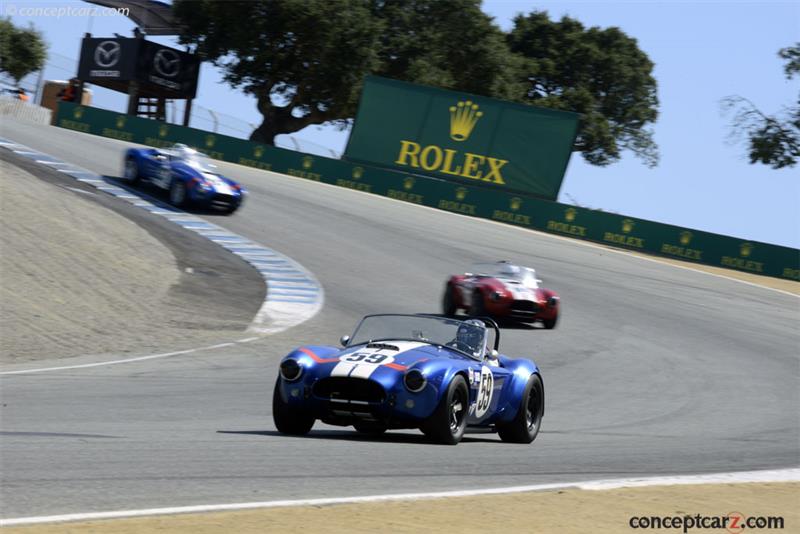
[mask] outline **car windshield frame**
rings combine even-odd
[[[428,344],[453,350],[473,360],[482,361],[487,353],[488,331],[487,327],[481,320],[482,326],[468,324],[466,320],[438,315],[420,314],[371,314],[363,317],[354,330],[351,336],[347,346],[352,346],[383,342],[395,340],[400,341],[408,341],[428,343]],[[403,318],[420,321],[439,321],[438,329],[444,325],[453,326],[451,339],[432,339],[425,337],[410,335],[402,333],[372,337],[366,337],[359,339],[358,335],[365,322],[377,319],[378,318]],[[482,337],[477,347],[470,347],[476,349],[474,353],[449,344],[456,339],[459,327],[465,324],[473,328],[482,330]],[[420,330],[420,334],[425,333]]]
[[[534,289],[539,288],[539,282],[534,269],[513,264],[505,263],[477,263],[472,265],[472,269],[471,273],[475,276],[489,277],[508,280],[512,281],[529,288]],[[503,272],[503,268],[513,266],[517,267],[520,271],[518,275],[510,275]]]
[[[202,152],[192,149],[192,152],[181,150],[189,147],[175,146],[170,149],[170,152],[173,158],[199,170],[214,173],[216,173],[217,166],[213,163],[213,159],[206,154]]]

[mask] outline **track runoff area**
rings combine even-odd
[[[276,188],[280,194],[281,189],[288,187],[290,189],[300,188],[306,195],[300,195],[303,200],[307,199],[307,195],[320,195],[310,189],[324,188],[326,196],[340,197],[338,206],[344,214],[344,205],[350,206],[352,212],[354,206],[364,206],[367,211],[374,210],[374,205],[380,203],[384,211],[384,221],[387,215],[392,219],[391,212],[396,210],[402,212],[402,219],[435,217],[445,231],[447,240],[452,240],[458,235],[463,235],[456,228],[467,226],[472,230],[480,232],[479,228],[483,228],[483,234],[477,234],[482,238],[487,235],[504,234],[513,234],[511,241],[517,241],[525,238],[520,238],[520,233],[535,234],[517,229],[509,229],[505,232],[499,230],[497,226],[484,221],[466,220],[460,216],[441,213],[431,214],[422,212],[429,212],[434,210],[406,205],[389,206],[389,203],[400,204],[387,199],[379,199],[350,191],[339,191],[334,188],[312,184],[301,183],[295,179],[277,176],[235,166],[231,166],[233,173],[239,171],[247,175],[247,179],[260,186],[264,186],[263,192],[260,187],[253,187],[255,193],[251,199],[251,205],[247,207],[252,210],[254,219],[259,215],[263,215],[264,209],[274,209],[274,203],[267,200],[270,194],[275,195]],[[125,517],[156,513],[156,514],[171,513],[183,514],[194,511],[230,511],[254,507],[258,508],[276,506],[301,506],[305,505],[316,506],[327,504],[340,504],[344,506],[348,499],[353,503],[357,503],[362,506],[366,506],[370,501],[388,499],[412,500],[418,504],[417,500],[438,497],[453,497],[466,498],[497,493],[501,493],[564,488],[565,484],[553,483],[553,486],[543,485],[530,486],[518,485],[508,485],[479,490],[473,495],[462,492],[406,492],[392,495],[390,491],[391,487],[387,485],[374,495],[358,495],[354,497],[348,497],[341,500],[309,499],[273,500],[254,502],[239,501],[235,504],[228,504],[194,505],[200,508],[182,507],[165,509],[156,507],[116,508],[106,508],[106,510],[123,510],[119,512],[110,512],[114,515],[108,517]],[[562,261],[547,260],[542,257],[541,262],[547,264],[545,269],[541,269],[541,272],[552,272],[551,280],[557,280],[560,285],[568,289],[567,293],[578,295],[583,292],[592,294],[595,280],[580,280],[580,284],[572,282],[575,287],[571,287],[567,280],[570,274],[576,274],[568,272],[561,276],[556,276],[557,268],[556,262],[564,266],[563,257],[572,259],[578,249],[594,250],[588,253],[599,254],[596,247],[575,243],[569,243],[565,241],[540,235],[536,237],[538,247],[547,241],[549,246],[545,254],[539,254],[557,258]],[[670,268],[648,268],[642,261],[639,267],[629,267],[640,261],[631,257],[611,261],[625,263],[632,272],[625,272],[620,278],[635,279],[637,283],[649,285],[651,290],[663,282],[664,270]],[[736,478],[741,475],[722,475],[725,480],[718,480],[702,482],[702,477],[695,479],[693,475],[689,475],[689,479],[698,480],[697,484],[725,482],[746,482],[750,484],[797,481],[797,470],[786,470],[781,469],[761,473],[771,478],[755,480]],[[45,521],[99,519],[93,511],[87,514],[62,514],[58,516],[30,516],[4,519],[2,525],[6,526]],[[117,167],[119,163],[115,161],[120,152],[121,144],[95,138],[87,138],[87,146],[102,145],[99,167]],[[690,282],[713,292],[719,291],[726,294],[726,298],[730,298],[730,294],[735,292],[735,288],[739,285],[730,281],[722,281],[714,282],[712,277],[694,277],[690,274],[680,275],[671,275],[678,279],[684,276],[693,277]],[[305,265],[312,264],[312,269],[317,275],[322,270],[317,268],[313,257],[302,257],[306,253],[302,246],[293,250],[287,250],[290,256],[300,261]],[[66,146],[74,147],[74,143],[59,143],[58,139],[51,138],[47,144],[52,151],[62,151],[65,160],[86,158],[86,160],[90,159],[88,155],[81,155],[77,158],[71,157],[63,151]],[[510,335],[512,347],[516,348],[518,353],[523,353],[527,343],[521,339],[522,333],[512,332]],[[741,285],[740,293],[751,297],[755,294],[762,294],[764,289]],[[554,340],[550,345],[557,351],[563,350],[567,355],[567,348],[572,346],[572,343],[564,343],[564,340]],[[554,369],[551,374],[555,383],[563,382],[564,387],[569,386],[569,381],[559,376],[559,372]],[[676,480],[654,479],[643,483],[668,484],[676,484]],[[636,485],[636,481],[629,478],[616,479],[618,484],[627,485]],[[500,451],[493,449],[492,456],[501,456],[505,454],[513,457],[516,453],[512,451]],[[307,340],[313,338],[314,332],[305,329],[298,337],[303,337]],[[440,271],[445,272],[440,264],[431,269],[438,279]],[[390,444],[378,443],[373,443],[374,448],[383,447],[397,449]],[[391,234],[385,234],[382,228],[379,232],[381,239],[394,239]],[[579,322],[583,319],[576,308],[573,316],[575,321]],[[691,320],[683,317],[680,321],[685,328],[692,330],[686,322]],[[635,292],[641,292],[645,290],[636,284],[630,291]],[[334,273],[333,279],[344,280],[343,273]],[[578,308],[581,298],[577,297],[573,300],[573,306]],[[583,483],[579,481],[568,484],[566,486],[579,487]],[[552,423],[551,428],[557,430],[560,425],[557,420]],[[557,407],[555,416],[548,412],[551,420],[559,416]],[[533,256],[538,256],[528,249],[523,253]],[[571,362],[568,357],[565,368],[578,362]],[[796,311],[796,305],[789,303],[788,308]],[[356,310],[348,310],[351,316],[357,316]],[[262,241],[269,242],[266,235],[261,235]],[[536,442],[530,452],[533,452],[533,448],[540,445],[541,440]],[[619,257],[627,256],[624,254],[613,254],[610,256]],[[565,325],[564,329],[568,332],[576,333]],[[791,341],[793,335],[787,334],[785,339]],[[277,250],[289,249],[293,247],[276,247]],[[576,417],[572,413],[572,422],[578,422]],[[537,352],[545,353],[550,350],[539,349]],[[499,237],[500,242],[506,240],[507,236]],[[45,133],[51,133],[53,129],[45,129]],[[109,172],[98,168],[95,172]],[[338,224],[342,221],[337,217],[334,221]],[[701,466],[696,466],[698,472],[702,472]],[[88,504],[86,509],[97,508]],[[709,369],[696,369],[707,373]],[[266,205],[262,206],[258,205],[263,200]],[[608,505],[614,507],[617,503],[613,502]],[[344,291],[350,291],[351,287],[346,287]],[[245,225],[253,220],[243,221]],[[576,268],[566,268],[573,272]],[[787,306],[786,302],[782,301],[782,306]],[[551,435],[557,439],[558,433]],[[549,384],[551,392],[554,386]],[[758,491],[767,491],[760,487]],[[639,527],[644,528],[640,520]],[[786,299],[785,295],[777,298]],[[565,414],[560,414],[570,416],[569,411]],[[601,267],[605,267],[599,259]],[[731,468],[732,473],[738,471]],[[355,210],[361,215],[360,209]],[[647,277],[641,276],[647,272]],[[547,438],[546,432],[542,437]],[[69,136],[76,136],[73,132]],[[642,280],[642,278],[649,278],[649,280]],[[761,513],[758,509],[753,511]],[[442,222],[445,218],[448,222]],[[655,278],[652,276],[655,270]],[[567,452],[565,456],[571,456]],[[616,281],[611,279],[612,284]],[[574,372],[580,369],[573,369]],[[595,263],[595,268],[599,267]],[[659,293],[659,297],[664,298]],[[720,289],[719,284],[723,285]],[[705,285],[702,280],[706,281]],[[422,224],[426,224],[424,220]]]

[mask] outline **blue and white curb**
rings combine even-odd
[[[264,335],[280,332],[306,321],[316,315],[324,306],[324,292],[321,285],[311,272],[289,257],[191,214],[97,174],[9,140],[0,137],[0,146],[42,165],[50,167],[92,187],[126,201],[155,215],[161,216],[182,227],[206,238],[238,256],[255,268],[263,278],[267,287],[264,302],[248,328],[248,332]]]

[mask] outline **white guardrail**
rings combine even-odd
[[[22,101],[15,97],[7,96],[0,96],[0,117],[12,117],[29,122],[40,124],[51,124],[52,110],[28,102]]]

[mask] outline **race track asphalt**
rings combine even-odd
[[[221,163],[222,171],[240,179],[252,193],[246,206],[232,217],[207,216],[217,224],[287,254],[315,273],[326,290],[326,305],[318,316],[296,328],[251,344],[131,364],[37,374],[0,376],[1,404],[2,518],[152,507],[476,488],[644,475],[702,473],[789,467],[800,464],[800,355],[800,298],[789,295],[549,236],[267,172]],[[418,432],[393,432],[376,439],[360,437],[348,429],[319,426],[306,438],[283,437],[275,432],[269,403],[278,359],[294,346],[307,343],[335,343],[362,315],[375,312],[437,312],[445,276],[465,269],[471,262],[509,259],[534,266],[546,283],[562,295],[564,317],[556,330],[505,329],[500,347],[505,354],[533,357],[542,369],[548,400],[543,430],[533,445],[507,445],[491,434],[468,435],[458,447],[429,445]],[[0,135],[99,173],[118,177],[124,143],[55,128],[8,121],[0,129]]]

